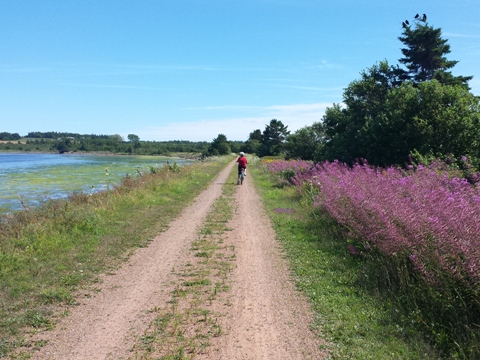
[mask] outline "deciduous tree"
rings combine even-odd
[[[208,156],[221,155],[226,155],[230,153],[231,153],[231,148],[228,141],[226,136],[223,134],[219,134],[212,142],[208,148],[206,153],[204,154]]]
[[[325,133],[323,123],[317,122],[312,125],[304,127],[287,136],[284,147],[287,160],[288,159],[317,160],[321,157],[320,153],[324,143]]]
[[[128,134],[128,136],[127,137],[130,142],[139,142],[140,140],[139,136],[134,134]]]

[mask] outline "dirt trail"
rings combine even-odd
[[[306,300],[296,291],[289,273],[287,261],[282,254],[281,247],[277,241],[269,219],[265,213],[261,200],[252,183],[253,179],[247,176],[246,180],[236,193],[237,211],[229,226],[233,230],[224,244],[235,245],[236,267],[233,274],[231,295],[232,305],[229,313],[226,317],[219,319],[226,331],[225,335],[215,339],[211,347],[215,350],[198,359],[227,359],[231,360],[244,359],[323,359],[327,354],[319,351],[319,345],[325,344],[308,329],[312,320]]]
[[[232,275],[232,304],[227,315],[221,319],[225,334],[212,340],[211,352],[197,357],[207,359],[323,359],[323,354],[317,349],[320,342],[308,328],[310,320],[307,303],[299,297],[289,276],[288,268],[260,200],[253,187],[252,178],[248,177],[243,186],[239,186],[236,194],[237,210],[231,223],[232,231],[226,240],[236,248],[236,267]],[[47,345],[33,355],[33,359],[80,360],[126,359],[132,356],[131,350],[135,337],[144,331],[153,316],[148,310],[165,304],[170,298],[172,270],[186,262],[191,242],[197,238],[197,232],[215,199],[221,195],[221,189],[235,163],[231,163],[217,178],[170,226],[168,230],[158,235],[147,248],[140,249],[114,274],[103,277],[100,292],[90,298],[85,298],[78,307],[53,330],[43,334],[42,338],[49,341]]]

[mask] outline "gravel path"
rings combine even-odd
[[[236,264],[232,274],[231,303],[228,314],[219,320],[226,331],[222,336],[212,339],[212,350],[195,358],[204,359],[321,359],[325,356],[317,348],[322,342],[308,329],[311,319],[306,301],[296,292],[285,261],[261,202],[252,184],[250,175],[236,193],[237,210],[229,227],[233,229],[228,236],[227,242],[235,246]],[[77,307],[53,330],[42,334],[42,339],[49,343],[35,353],[32,359],[96,360],[129,358],[135,337],[143,332],[154,316],[148,310],[162,305],[171,298],[172,270],[186,262],[191,242],[197,238],[197,233],[215,199],[221,195],[221,190],[233,166],[233,161],[201,195],[170,225],[168,230],[158,235],[147,248],[138,249],[116,273],[104,276],[98,293],[89,298],[82,299]]]

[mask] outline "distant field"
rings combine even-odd
[[[0,143],[13,143],[18,144],[20,142],[22,144],[26,144],[27,139],[22,139],[20,140],[0,140]]]

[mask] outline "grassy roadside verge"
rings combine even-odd
[[[174,277],[170,299],[165,306],[157,307],[151,310],[155,315],[147,330],[137,340],[132,350],[135,359],[147,360],[151,359],[174,360],[193,359],[196,355],[210,351],[210,338],[219,336],[225,331],[217,320],[227,312],[219,309],[225,309],[230,306],[229,290],[230,286],[229,277],[235,258],[235,247],[224,243],[225,233],[228,229],[228,221],[232,218],[234,210],[233,196],[237,187],[235,185],[237,174],[237,170],[235,166],[223,188],[221,196],[216,200],[208,214],[204,223],[191,247],[188,262],[172,271]]]
[[[358,274],[362,273],[362,260],[350,254],[347,249],[347,240],[340,238],[334,223],[312,211],[309,199],[301,198],[293,187],[283,186],[260,168],[251,166],[250,171],[255,179],[255,184],[261,196],[278,237],[281,241],[289,259],[297,285],[308,297],[316,316],[314,325],[330,344],[329,349],[332,359],[434,359],[440,358],[408,324],[408,321],[401,321],[389,305],[362,289],[358,284]]]
[[[54,325],[58,316],[68,315],[69,307],[75,304],[80,289],[95,286],[96,275],[117,267],[136,247],[143,247],[194,199],[233,158],[227,157],[185,167],[170,166],[135,179],[125,178],[123,185],[114,190],[92,195],[74,195],[67,201],[56,201],[45,204],[43,208],[25,212],[18,212],[0,221],[0,357],[29,358],[21,349],[43,344],[30,344],[25,337],[28,333],[48,329]]]

